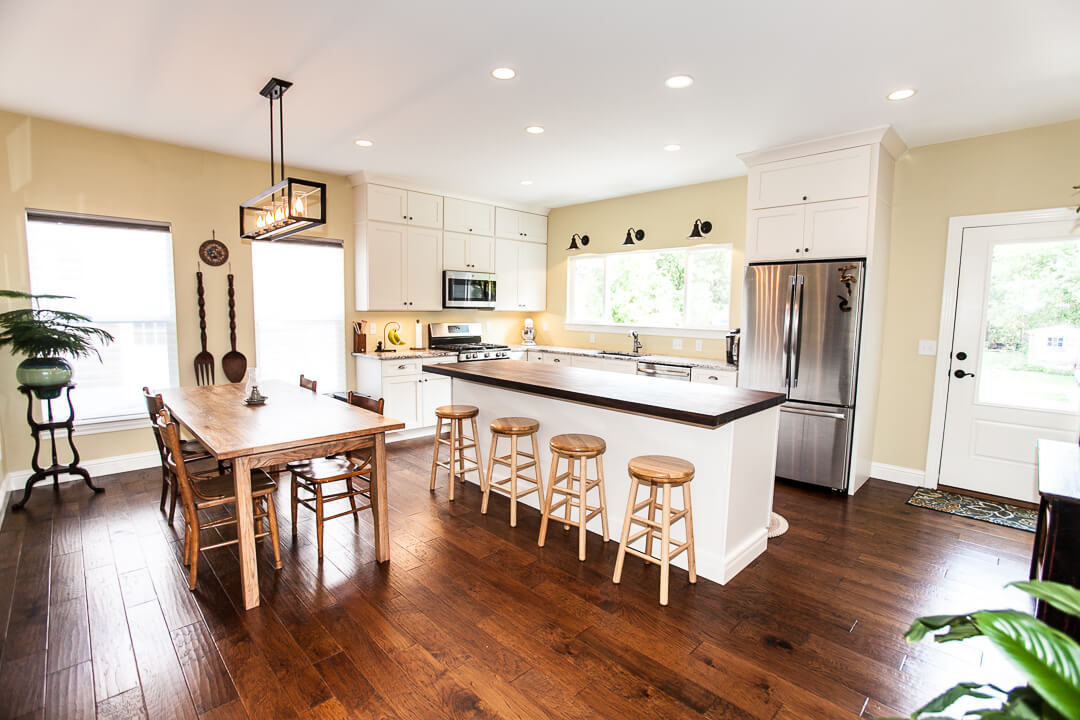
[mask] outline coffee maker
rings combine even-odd
[[[726,359],[727,363],[738,367],[738,362],[740,335],[740,328],[735,328],[727,333],[726,338]]]

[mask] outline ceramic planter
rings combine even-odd
[[[62,388],[70,379],[72,375],[72,367],[65,359],[57,357],[46,357],[44,358],[27,358],[20,363],[16,370],[16,378],[19,383],[33,389],[35,395],[41,399],[53,399],[59,396]]]

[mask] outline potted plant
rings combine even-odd
[[[941,694],[911,715],[912,720],[921,718],[947,720],[946,711],[963,697],[993,702],[993,707],[969,710],[961,717],[1003,720],[1074,720],[1080,717],[1080,644],[1067,635],[1026,613],[1014,610],[977,611],[955,616],[930,616],[916,619],[905,636],[912,643],[932,633],[936,642],[950,642],[978,636],[986,636],[999,651],[1027,676],[1028,684],[1008,690],[978,683],[960,683]],[[1049,581],[1024,581],[1010,584],[1067,614],[1080,618],[1080,589]]]
[[[89,318],[75,313],[41,308],[41,300],[71,298],[59,295],[35,295],[19,291],[0,290],[0,297],[30,300],[33,306],[0,313],[0,347],[10,346],[12,354],[27,356],[16,369],[16,378],[20,384],[33,388],[35,395],[41,399],[52,399],[58,397],[61,389],[71,378],[72,368],[63,356],[74,358],[96,355],[101,359],[94,342],[111,343],[115,338],[104,330],[88,325]]]

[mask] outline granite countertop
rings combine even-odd
[[[428,372],[467,381],[574,402],[580,402],[611,409],[712,428],[782,404],[787,398],[782,394],[742,389],[712,384],[688,383],[684,381],[641,377],[593,369],[553,366],[541,363],[510,360],[481,361],[433,365],[427,368]]]
[[[700,367],[731,372],[736,372],[738,368],[721,359],[705,358],[697,358],[651,354],[643,354],[636,356],[602,356],[606,359],[626,360],[667,363],[695,367]],[[581,356],[600,356],[600,350],[588,348],[578,348],[542,345],[524,345],[518,344],[510,346],[511,350],[518,351],[534,350]]]
[[[419,349],[413,348],[402,347],[392,352],[375,353],[377,352],[351,353],[355,357],[369,358],[382,361],[391,360],[414,359],[428,359],[433,358],[456,357],[457,353],[455,352],[427,349]]]

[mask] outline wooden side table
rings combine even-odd
[[[33,388],[24,385],[17,387],[28,399],[27,419],[35,444],[31,465],[33,472],[26,482],[21,500],[13,505],[12,509],[16,511],[23,509],[30,496],[35,484],[52,476],[54,490],[58,490],[59,476],[63,474],[72,474],[81,476],[88,487],[95,493],[104,492],[103,488],[95,486],[88,471],[79,466],[80,457],[73,440],[74,419],[75,415],[70,393],[76,384],[70,382],[60,387],[65,393],[69,411],[68,419],[61,421],[55,421],[52,406],[53,399],[46,399],[48,422],[36,422],[33,410],[35,402]],[[68,443],[72,453],[72,460],[70,464],[59,464],[56,446],[56,430],[66,430]],[[41,433],[48,431],[51,450],[51,465],[43,469],[38,462],[41,446]]]
[[[1030,575],[1032,579],[1055,581],[1080,587],[1080,544],[1076,541],[1080,536],[1080,448],[1077,443],[1038,439],[1038,478],[1040,498],[1040,507]],[[1060,612],[1039,599],[1036,603],[1036,617],[1080,641],[1080,619]]]

